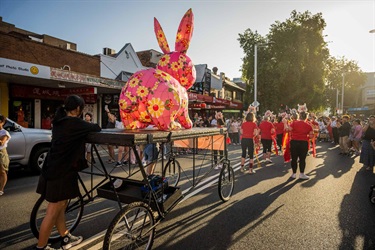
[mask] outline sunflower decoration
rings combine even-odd
[[[141,80],[136,77],[134,77],[130,79],[129,82],[129,87],[132,87],[133,88],[139,85],[140,81]]]
[[[158,64],[163,67],[168,65],[170,58],[171,57],[167,54],[165,55],[159,60]]]
[[[165,105],[163,101],[159,98],[155,98],[155,97],[150,100],[149,99],[148,106],[148,111],[152,117],[158,118],[161,116],[165,109]]]
[[[147,88],[143,86],[139,86],[137,89],[136,94],[137,92],[137,94],[140,98],[141,100],[144,96],[145,98],[149,93],[149,92],[148,88]]]
[[[134,103],[135,102],[137,101],[137,97],[132,94],[131,92],[127,91],[125,95],[130,101]]]
[[[151,117],[147,111],[143,111],[145,112],[141,112],[140,115],[140,121],[143,122],[147,122],[147,123],[151,122]]]

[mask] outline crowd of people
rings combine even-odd
[[[283,155],[285,163],[291,162],[292,174],[290,178],[297,178],[297,173],[299,169],[299,179],[306,180],[310,178],[305,172],[307,155],[311,152],[315,156],[316,141],[328,141],[339,146],[341,156],[359,156],[364,168],[372,172],[375,164],[375,116],[371,115],[366,119],[359,119],[345,114],[340,117],[332,116],[317,116],[307,112],[306,105],[300,105],[298,109],[275,115],[269,110],[261,117],[250,107],[243,117],[224,119],[223,114],[219,112],[207,118],[202,118],[195,114],[192,120],[194,127],[211,127],[226,128],[230,139],[227,144],[240,145],[242,149],[240,167],[240,171],[255,175],[254,164],[254,158],[262,150],[264,163],[272,163],[272,155]],[[41,224],[38,242],[36,249],[54,249],[47,245],[52,228],[56,226],[62,238],[61,249],[68,249],[78,244],[84,239],[80,236],[74,236],[67,230],[64,215],[68,200],[79,196],[78,179],[78,172],[83,168],[88,167],[87,162],[91,162],[91,147],[85,143],[84,139],[88,133],[102,130],[98,124],[92,123],[92,114],[86,113],[82,120],[84,101],[80,96],[72,95],[65,100],[64,106],[58,109],[52,123],[52,145],[44,163],[37,187],[37,193],[41,194],[49,202],[47,208],[46,215]],[[2,128],[7,118],[0,114],[0,196],[4,194],[4,187],[6,183],[9,164],[9,159],[6,149],[8,143],[11,138],[10,133]],[[139,154],[144,158],[147,169],[147,175],[153,175],[159,152],[157,144],[151,143],[139,148]],[[110,158],[108,162],[113,164],[117,167],[123,164],[124,154],[131,163],[135,163],[134,153],[128,147],[118,146],[118,157],[115,161],[114,146],[109,145],[108,149]],[[214,150],[213,154],[215,169],[220,169],[225,153],[221,150]],[[108,111],[108,123],[107,128],[123,128],[122,123],[116,120],[114,115]],[[170,148],[164,147],[165,153],[170,152]],[[248,165],[244,166],[248,156],[249,158]]]
[[[262,150],[264,163],[272,163],[271,154],[283,155],[285,163],[291,162],[293,173],[291,177],[296,178],[297,163],[299,164],[301,180],[310,178],[304,174],[306,156],[311,152],[315,156],[315,147],[317,142],[329,142],[335,145],[338,145],[340,150],[339,155],[346,156],[360,156],[360,161],[366,170],[373,170],[375,163],[375,120],[374,115],[359,118],[355,116],[344,115],[340,116],[331,116],[317,115],[307,112],[306,105],[299,105],[298,111],[295,109],[275,115],[270,111],[265,112],[264,116],[257,115],[254,108],[250,107],[243,117],[233,117],[225,119],[220,112],[215,115],[201,118],[196,112],[193,118],[194,127],[218,127],[218,121],[220,121],[220,127],[226,127],[228,132],[229,144],[234,145],[241,145],[242,150],[241,163],[241,172],[248,170],[244,165],[246,157],[250,157],[248,169],[250,174],[254,174],[254,151]],[[215,164],[217,164],[216,158],[217,152],[214,152],[215,160]],[[220,163],[218,163],[216,169],[220,169]]]

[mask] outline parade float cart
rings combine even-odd
[[[218,187],[219,197],[224,201],[228,201],[233,193],[234,185],[234,172],[227,157],[226,140],[227,133],[225,129],[215,128],[194,128],[173,131],[105,129],[99,132],[89,134],[86,141],[92,145],[92,160],[89,167],[81,171],[80,175],[90,175],[91,180],[87,186],[80,176],[79,181],[81,185],[82,195],[76,199],[69,201],[66,213],[68,228],[72,232],[80,222],[84,206],[98,197],[114,200],[118,203],[120,210],[110,224],[103,241],[103,249],[151,249],[153,243],[156,227],[179,202],[208,179],[217,178],[215,182]],[[130,151],[134,153],[136,164],[130,164],[119,167],[109,166],[105,163],[105,159],[109,155],[101,150],[109,145],[129,147],[125,157],[129,157]],[[154,175],[147,175],[146,169],[149,164],[143,164],[139,148],[151,143],[157,143],[160,149],[158,153],[157,170]],[[34,207],[30,222],[34,235],[38,237],[41,222],[45,215],[46,201],[41,197]],[[223,151],[223,156],[218,162],[222,167],[219,174],[213,170],[215,166],[214,157],[219,151]],[[51,238],[56,239],[60,237],[55,228]],[[178,150],[185,150],[189,154],[178,155]],[[171,150],[167,153],[163,148],[168,146]]]

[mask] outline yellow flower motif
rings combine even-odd
[[[187,106],[187,103],[185,99],[184,100],[183,98],[181,107],[184,108]]]
[[[137,97],[136,99],[135,95],[134,97],[131,92],[126,92],[126,97],[132,101],[132,102],[136,102]]]
[[[134,87],[138,86],[139,82],[139,78],[135,77],[133,77],[133,78],[129,80],[129,85],[130,87]]]
[[[182,68],[182,64],[178,62],[173,62],[171,65],[171,67],[173,71],[177,71]]]
[[[137,129],[137,121],[134,121],[132,122],[127,126],[130,127],[130,129]]]
[[[184,86],[188,83],[188,79],[185,77],[180,77],[180,83],[183,87]]]
[[[121,112],[120,116],[121,115],[122,120],[131,120],[132,118],[131,114],[126,112]]]
[[[160,67],[161,65],[162,67],[167,66],[168,62],[169,64],[170,56],[168,55],[164,55],[159,61],[158,63]]]
[[[162,43],[164,43],[165,39],[165,38],[164,34],[162,30],[158,30],[157,34],[158,40],[159,41]]]
[[[164,106],[164,102],[159,99],[161,98],[153,98],[149,101],[148,102],[148,110],[151,116],[156,118],[160,117],[160,116],[164,111],[165,110]]]
[[[149,114],[147,113],[149,112],[143,111],[145,112],[141,112],[140,115],[140,121],[143,122],[151,122],[151,118]]]
[[[136,92],[139,97],[143,97],[147,96],[149,92],[147,88],[143,86],[142,86],[138,87],[138,88]]]
[[[182,55],[179,55],[179,57],[178,62],[184,64],[182,63],[186,62],[186,57]]]
[[[180,96],[178,92],[177,91],[173,91],[174,98],[178,104],[179,102],[180,104]]]
[[[121,99],[119,101],[119,105],[120,109],[126,109],[127,108],[127,104],[125,100]]]
[[[172,111],[170,115],[171,122],[172,121],[176,120],[175,119],[176,113],[177,115],[177,110],[173,111]]]
[[[179,33],[177,33],[176,38],[176,42],[177,42],[182,39],[182,35],[179,31]]]
[[[167,74],[169,73],[161,72],[162,78],[166,80],[167,81],[169,81],[171,79],[171,75]]]

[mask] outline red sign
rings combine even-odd
[[[191,92],[188,92],[188,97],[189,101],[196,101],[207,102],[211,102],[213,101],[213,97],[212,96],[204,95],[199,94]]]
[[[225,99],[218,98],[214,98],[213,101],[213,103],[220,104],[229,105],[230,103],[230,101]]]
[[[65,100],[66,97],[72,94],[76,94],[81,96],[85,101],[87,103],[91,104],[96,103],[97,95],[95,94],[96,90],[94,87],[79,88],[63,89],[48,88],[32,86],[16,85],[11,85],[11,93],[13,97],[24,98],[44,99],[57,100]]]
[[[237,102],[232,102],[234,101],[230,102],[229,107],[232,108],[238,109],[242,109],[243,105],[244,104]]]

